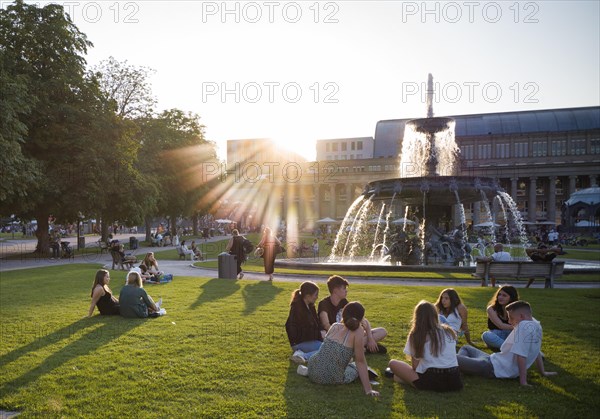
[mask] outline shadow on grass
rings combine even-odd
[[[257,308],[268,303],[276,297],[276,295],[283,291],[283,289],[275,286],[272,281],[260,281],[253,284],[247,285],[243,288],[242,292],[245,302],[245,308],[243,312],[244,315],[252,314]]]
[[[73,340],[47,357],[38,365],[11,381],[4,383],[0,389],[0,394],[5,397],[17,391],[22,387],[26,387],[39,378],[51,372],[71,360],[94,352],[100,347],[109,343],[125,333],[141,324],[141,322],[126,322],[119,316],[98,316],[91,318],[84,318],[42,337],[37,338],[32,342],[14,350],[0,357],[0,364],[4,369],[10,363],[15,361],[22,357],[26,357],[51,345],[58,344],[62,341]]]
[[[205,303],[225,298],[235,293],[240,289],[240,285],[236,280],[232,280],[213,278],[201,286],[202,292],[198,297],[196,301],[190,305],[190,309],[195,309]]]

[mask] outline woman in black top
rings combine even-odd
[[[314,304],[318,297],[319,289],[315,282],[307,281],[302,283],[300,289],[295,290],[292,295],[289,315],[285,325],[289,342],[294,352],[290,359],[297,363],[305,363],[313,354],[317,352],[322,343],[323,337],[321,333],[318,318]]]
[[[95,307],[97,306],[101,315],[120,315],[118,300],[112,295],[112,292],[108,286],[110,279],[109,271],[102,269],[97,271],[92,288],[91,295],[92,301],[89,310],[88,317],[92,316]]]

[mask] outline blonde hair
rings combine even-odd
[[[141,276],[138,272],[134,271],[133,271],[128,274],[127,279],[127,284],[130,285],[135,285],[138,287],[143,288],[143,284]]]

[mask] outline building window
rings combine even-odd
[[[347,143],[343,142],[342,144],[341,142],[341,151],[347,151]]]
[[[491,144],[478,144],[478,158],[481,159],[487,159],[491,158],[491,151],[492,149]]]
[[[507,142],[503,144],[496,144],[496,158],[509,158],[510,156],[510,146]]]
[[[330,143],[326,143],[326,152],[330,152],[331,150]]]
[[[553,140],[551,143],[551,155],[554,156],[562,156],[566,155],[567,141],[565,140]]]
[[[517,187],[517,196],[526,196],[526,183],[523,181],[519,181]]]
[[[474,146],[472,145],[467,145],[463,147],[461,151],[464,158],[464,159],[468,160],[472,160],[473,158],[473,150]]]
[[[352,141],[351,144],[351,149],[353,152],[356,148],[356,145],[354,141]]]
[[[337,152],[338,150],[338,143],[332,143],[332,150],[333,152]]]
[[[571,140],[571,155],[581,155],[585,154],[586,148],[586,140],[584,139],[578,139],[574,140]]]
[[[590,142],[590,153],[593,154],[600,154],[600,139],[591,139]]]
[[[533,144],[533,157],[546,157],[547,155],[547,142],[545,141],[534,141]]]
[[[357,150],[362,150],[363,148],[363,142],[361,141],[357,141]]]
[[[528,143],[526,142],[515,143],[515,157],[528,157]]]

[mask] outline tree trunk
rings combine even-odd
[[[35,214],[37,221],[37,229],[35,233],[38,240],[36,248],[36,252],[42,255],[49,255],[50,248],[49,244],[49,236],[48,232],[49,226],[48,219],[49,215],[46,213],[37,213]]]
[[[193,236],[198,236],[198,231],[199,217],[199,213],[197,212],[195,212],[192,217],[192,224],[193,232]]]
[[[102,217],[101,220],[101,239],[104,243],[105,242],[107,241],[109,232],[108,227],[109,227],[107,222],[106,221],[106,217]]]
[[[146,242],[151,243],[151,236],[150,238],[151,232],[151,226],[152,226],[150,217],[145,217],[145,235],[146,233],[145,240]]]

